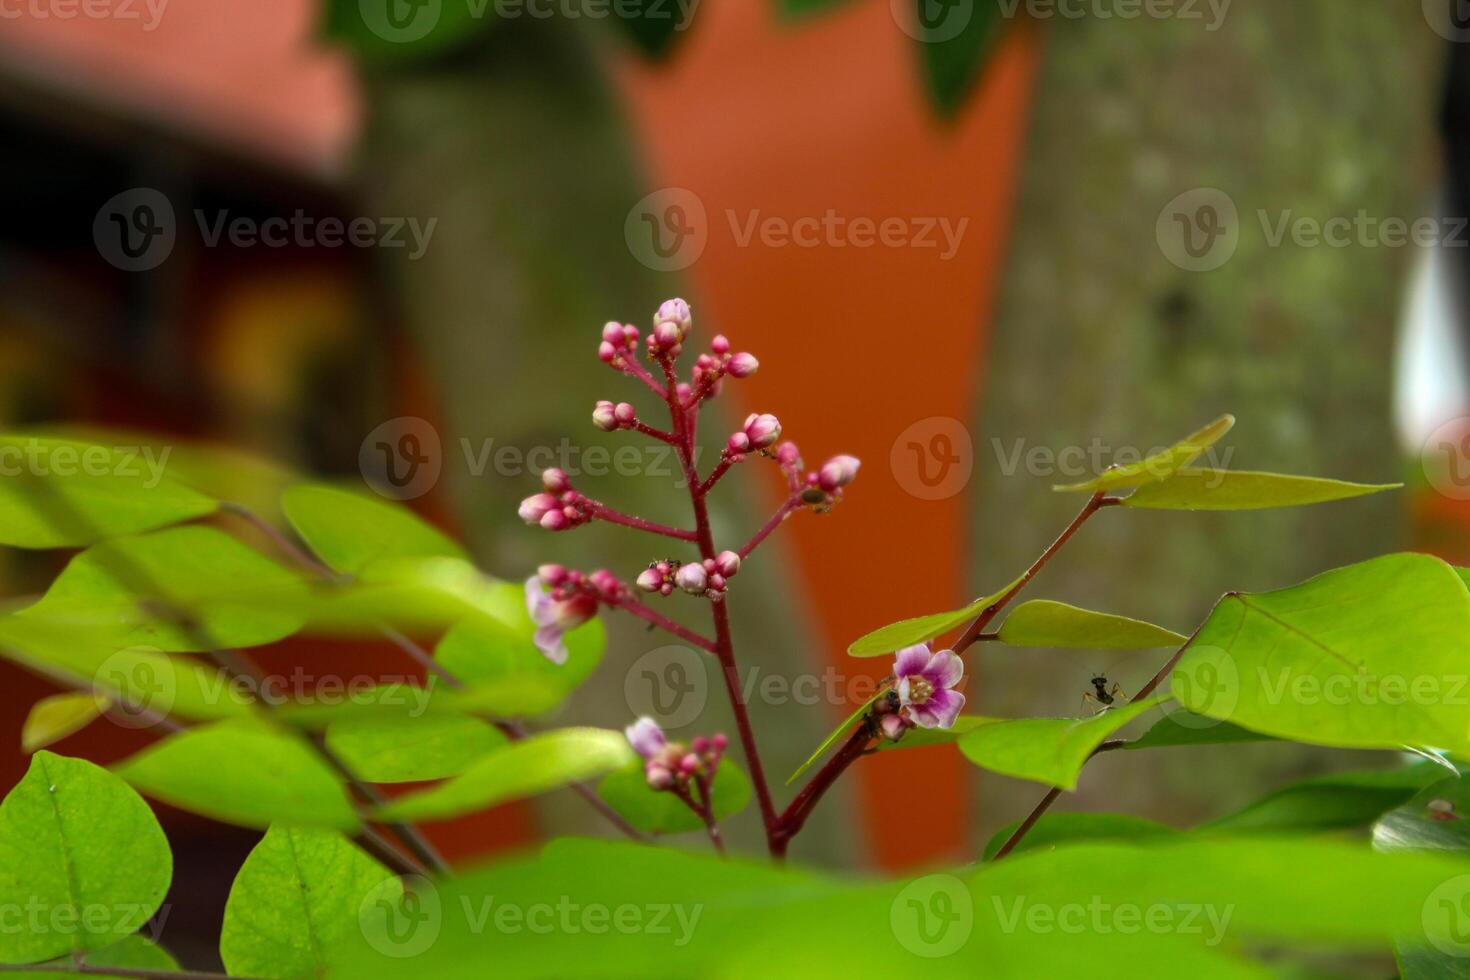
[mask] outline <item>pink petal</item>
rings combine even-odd
[[[546,617],[545,612],[551,600],[544,590],[539,577],[534,575],[526,580],[525,591],[528,612],[533,621],[538,625],[544,625]]]
[[[931,658],[928,643],[903,648],[897,651],[894,667],[894,674],[900,678],[921,673],[929,662]]]
[[[936,690],[931,698],[923,706],[910,706],[909,717],[919,727],[931,729],[936,728],[947,729],[953,726],[966,701],[964,695],[951,690]]]
[[[569,653],[563,641],[563,631],[561,627],[554,625],[546,625],[538,629],[534,636],[534,642],[537,647],[548,660],[555,664],[561,665],[567,662]]]
[[[910,682],[908,676],[901,676],[897,684],[895,690],[899,698],[900,704],[905,705],[910,704]]]
[[[938,689],[948,689],[954,687],[963,676],[964,667],[962,659],[951,650],[940,650],[935,653],[922,670],[922,675]]]
[[[650,760],[666,746],[666,737],[656,722],[645,715],[624,730],[630,744],[639,755]]]

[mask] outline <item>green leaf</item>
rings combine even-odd
[[[401,504],[321,485],[299,485],[289,488],[282,496],[282,507],[291,525],[323,563],[339,573],[358,575],[376,561],[387,558],[445,557],[468,560],[463,548]]]
[[[1186,468],[1176,471],[1162,482],[1146,484],[1124,499],[1125,506],[1152,509],[1197,510],[1243,510],[1287,507],[1320,503],[1356,497],[1401,488],[1402,484],[1360,484],[1336,480],[1245,471]]]
[[[85,953],[81,961],[91,969],[85,973],[60,968],[70,964],[70,959],[51,962],[46,970],[12,972],[6,971],[5,975],[13,980],[91,980],[99,976],[106,976],[108,967],[126,971],[146,971],[150,974],[167,974],[179,970],[178,963],[169,953],[145,936],[134,934],[106,948]]]
[[[80,634],[106,637],[118,647],[147,646],[166,651],[194,651],[267,645],[299,630],[303,618],[290,608],[306,595],[303,580],[228,535],[208,527],[189,526],[103,542],[75,556],[40,600],[15,616],[72,628]],[[180,614],[192,618],[193,624],[179,623]]]
[[[44,698],[34,704],[28,714],[22,729],[22,750],[29,754],[63,739],[85,727],[107,710],[109,703],[107,698],[93,693],[66,692]]]
[[[261,828],[278,821],[352,831],[359,825],[339,775],[302,739],[257,724],[224,721],[174,734],[117,765],[117,773],[144,793],[169,804],[229,823]]]
[[[1102,474],[1086,482],[1057,486],[1052,489],[1067,492],[1087,492],[1112,491],[1136,487],[1169,479],[1205,452],[1234,426],[1235,418],[1227,414],[1173,445],[1136,463],[1111,467]]]
[[[410,782],[446,778],[460,774],[476,760],[504,745],[507,738],[492,725],[480,719],[447,715],[432,715],[418,718],[345,721],[332,724],[326,730],[327,745],[359,778],[376,783]]]
[[[480,32],[491,29],[497,21],[496,6],[490,3],[458,2],[454,0],[325,0],[320,35],[327,43],[344,47],[357,60],[372,65],[391,66],[432,59],[468,44]]]
[[[1461,856],[1470,846],[1470,777],[1451,777],[1429,784],[1400,806],[1382,815],[1373,828],[1374,848],[1386,852],[1419,850],[1458,852]],[[1433,902],[1426,902],[1426,924],[1435,928],[1431,936],[1409,933],[1399,939],[1397,951],[1402,980],[1463,980],[1470,977],[1470,945],[1463,942],[1463,890],[1450,882],[1430,896]]]
[[[365,690],[349,691],[340,699],[319,699],[314,702],[291,702],[278,704],[272,716],[275,720],[306,729],[322,729],[341,724],[411,723],[418,718],[487,715],[503,717],[531,716],[544,712],[559,703],[563,696],[557,687],[538,677],[528,676],[481,682],[462,690],[431,682],[427,685],[401,684],[376,685]]]
[[[1227,744],[1245,742],[1272,741],[1274,737],[1242,728],[1232,724],[1192,714],[1175,706],[1174,710],[1166,709],[1166,714],[1139,737],[1129,742],[1124,748],[1130,750],[1213,744]]]
[[[956,115],[980,77],[993,48],[1009,24],[1001,4],[985,2],[971,3],[935,3],[930,0],[912,0],[914,15],[904,27],[918,43],[923,79],[932,104],[942,118],[950,118]]]
[[[601,619],[595,618],[564,635],[569,659],[563,664],[553,664],[532,641],[536,628],[527,611],[524,586],[498,583],[487,591],[481,610],[487,615],[473,616],[458,623],[444,636],[434,651],[436,661],[459,680],[470,686],[511,678],[532,677],[552,682],[564,695],[570,693],[588,678],[602,660],[606,637]]]
[[[1226,595],[1215,607],[1171,675],[1171,688],[1181,704],[1197,714],[1229,721],[1259,732],[1310,743],[1348,747],[1396,749],[1404,745],[1425,745],[1460,752],[1470,749],[1470,687],[1465,666],[1470,656],[1470,596],[1456,572],[1436,558],[1416,554],[1395,554],[1327,572],[1299,585],[1268,593]]]
[[[977,599],[961,609],[906,619],[877,629],[852,642],[847,651],[851,657],[872,657],[892,654],[905,647],[927,642],[976,618],[989,606],[1004,596],[1020,582],[1019,577],[997,592]]]
[[[0,963],[35,963],[65,954],[106,948],[139,929],[160,908],[171,881],[172,858],[165,835],[147,804],[119,778],[88,761],[60,756],[43,750],[33,756],[27,773],[0,804],[0,906],[22,915],[26,909],[41,909],[43,927],[14,928],[14,923],[0,931]]]
[[[777,5],[779,13],[783,16],[795,18],[803,17],[836,9],[840,7],[853,5],[853,0],[778,0]]]
[[[112,703],[114,719],[134,727],[147,727],[168,714],[195,720],[209,720],[250,715],[255,701],[248,688],[214,668],[146,646],[119,648],[118,642],[90,628],[79,629],[73,624],[17,615],[0,618],[0,655],[27,669],[67,685],[85,685]]]
[[[1101,743],[1128,723],[1165,700],[1167,696],[1156,696],[1120,707],[1111,708],[1087,719],[1061,719],[1039,718],[1014,720],[979,726],[959,739],[960,749],[972,762],[989,770],[1074,790],[1082,767]]]
[[[119,449],[70,440],[0,434],[0,544],[34,549],[84,546],[111,536],[132,534],[201,517],[218,509],[218,502],[166,476],[165,459],[130,449]]]
[[[366,943],[359,912],[381,901],[397,905],[403,894],[403,885],[389,871],[342,836],[332,831],[272,825],[242,866],[229,892],[220,939],[220,957],[230,975],[278,978],[319,978],[347,963]]]
[[[651,834],[669,834],[695,831],[704,829],[703,821],[670,791],[654,791],[648,786],[642,766],[614,772],[604,777],[597,786],[597,793],[636,829]],[[752,788],[748,778],[740,767],[725,759],[720,765],[713,787],[714,814],[717,820],[723,820],[743,810],[751,800]]]
[[[918,748],[952,744],[967,734],[981,727],[1011,722],[1012,719],[962,715],[957,717],[954,724],[948,729],[934,729],[912,728],[907,730],[899,741],[895,742],[884,738],[878,742],[878,751]]]
[[[378,818],[391,821],[411,821],[444,819],[493,806],[498,803],[534,795],[630,765],[636,758],[623,733],[591,728],[569,728],[539,734],[491,753],[455,778],[437,786],[397,798],[378,809]]]
[[[1331,774],[1306,779],[1280,789],[1238,811],[1205,823],[1198,830],[1233,833],[1317,832],[1365,826],[1372,823],[1387,811],[1405,802],[1426,785],[1439,780],[1443,770],[1432,764],[1422,763],[1411,767]]]
[[[887,693],[887,687],[883,687],[869,699],[852,712],[848,717],[829,733],[813,752],[787,779],[786,785],[790,785],[804,773],[859,722],[876,701]]]
[[[613,16],[625,35],[645,58],[656,61],[666,57],[679,37],[691,27],[699,5],[675,3],[664,0],[624,0],[614,8]]]
[[[1096,612],[1049,600],[1033,600],[1024,603],[1011,612],[1000,628],[998,638],[1002,642],[1014,646],[1109,649],[1148,648],[1181,645],[1187,638],[1170,630],[1128,617]]]
[[[1040,818],[1010,853],[1017,854],[1033,849],[1085,841],[1108,840],[1143,840],[1175,836],[1179,832],[1161,823],[1132,815],[1111,813],[1061,813],[1049,812]],[[998,830],[985,845],[982,859],[989,862],[1019,826],[1021,821],[1015,821]]]

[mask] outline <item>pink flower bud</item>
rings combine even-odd
[[[690,747],[692,752],[702,755],[708,751],[709,747],[709,739],[703,736],[697,736],[691,740]]]
[[[692,563],[681,567],[675,576],[676,584],[685,591],[694,594],[700,594],[706,590],[708,583],[708,575],[702,565]]]
[[[727,451],[732,454],[744,454],[751,450],[751,442],[747,435],[743,432],[738,432],[731,435],[727,443]]]
[[[568,574],[567,567],[557,564],[544,564],[538,567],[538,576],[541,582],[550,587],[554,587],[566,581]]]
[[[727,338],[723,335],[717,335],[712,339],[711,346],[712,351],[718,355],[726,354],[730,349],[730,344]]]
[[[555,531],[563,530],[569,526],[570,521],[562,509],[554,509],[546,512],[540,519],[540,526],[548,530]]]
[[[655,568],[649,568],[641,572],[635,581],[636,586],[646,592],[658,592],[663,584],[663,575]]]
[[[679,329],[681,334],[686,333],[692,326],[692,312],[688,303],[679,297],[665,301],[660,306],[654,317],[655,324],[662,321],[673,321]]]
[[[729,375],[737,379],[749,377],[759,369],[759,362],[753,355],[747,352],[741,352],[731,358],[727,368]]]
[[[818,482],[822,489],[830,492],[849,485],[855,477],[860,466],[860,460],[850,455],[839,455],[826,462],[818,472]]]
[[[779,439],[781,432],[781,426],[779,421],[773,414],[750,414],[745,421],[743,431],[753,449],[763,449],[775,444]]]
[[[692,775],[700,771],[701,765],[701,761],[698,756],[693,753],[690,753],[683,756],[679,763],[679,769],[681,774],[686,775]]]
[[[629,426],[636,420],[636,409],[632,404],[624,402],[617,404],[614,410],[614,415],[617,422],[623,426]]]
[[[720,574],[727,578],[732,577],[737,574],[741,566],[741,558],[736,552],[727,550],[720,553],[715,560],[716,568]]]
[[[893,741],[899,740],[907,726],[902,717],[897,714],[886,714],[881,717],[880,726],[885,736]]]
[[[598,353],[599,360],[605,363],[611,362],[615,357],[617,353],[616,347],[610,343],[605,341],[599,344]]]
[[[616,406],[610,401],[603,400],[597,402],[592,415],[592,420],[595,427],[603,431],[615,431],[618,427],[618,422],[616,416]]]
[[[650,762],[645,766],[645,774],[648,786],[655,790],[662,790],[667,789],[673,785],[675,781],[673,774],[666,766]]]
[[[799,448],[794,442],[788,441],[781,444],[778,448],[776,454],[779,464],[784,467],[798,466],[801,461]]]
[[[615,321],[609,321],[605,325],[602,331],[602,340],[616,347],[622,346],[624,342],[624,336],[623,326],[619,323]]]
[[[620,591],[620,583],[614,574],[606,569],[598,569],[592,573],[589,579],[592,586],[604,597],[610,599],[615,599]]]
[[[546,515],[551,512],[560,513],[560,503],[556,497],[546,493],[539,493],[526,498],[521,502],[518,513],[522,520],[531,525],[535,525],[541,522]]]
[[[728,747],[728,739],[726,735],[722,733],[717,733],[712,738],[712,743],[716,752],[722,752]]]
[[[550,493],[563,493],[571,488],[570,479],[564,471],[558,468],[548,468],[542,472],[543,485]]]
[[[654,341],[661,349],[668,350],[678,346],[682,340],[682,332],[678,324],[673,321],[665,320],[657,324],[654,329],[653,336]]]

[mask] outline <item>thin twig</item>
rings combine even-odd
[[[737,552],[743,560],[792,513],[800,507],[803,502],[799,491],[788,498],[744,546]]]
[[[1061,794],[1063,788],[1054,786],[1044,796],[995,854],[993,860],[997,860],[1007,855],[1014,849]],[[1088,760],[1098,754],[1120,748],[1129,743],[1122,739],[1104,741],[1089,755]]]
[[[667,526],[631,515],[624,514],[590,498],[584,498],[589,511],[597,519],[651,533],[665,536],[688,542],[695,542],[697,538],[696,532]]]

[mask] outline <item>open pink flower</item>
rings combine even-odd
[[[625,734],[632,748],[644,759],[653,759],[667,746],[667,739],[659,725],[651,717],[643,716],[625,729]]]
[[[903,713],[914,725],[924,728],[951,728],[965,703],[965,697],[953,689],[963,677],[963,661],[950,649],[931,653],[927,643],[904,648],[897,652],[894,667],[895,687]]]
[[[537,628],[533,642],[547,659],[559,666],[567,661],[569,654],[564,642],[564,634],[590,619],[597,611],[597,600],[589,595],[579,594],[563,599],[556,599],[544,590],[539,576],[533,576],[526,581],[526,595],[528,611]]]

